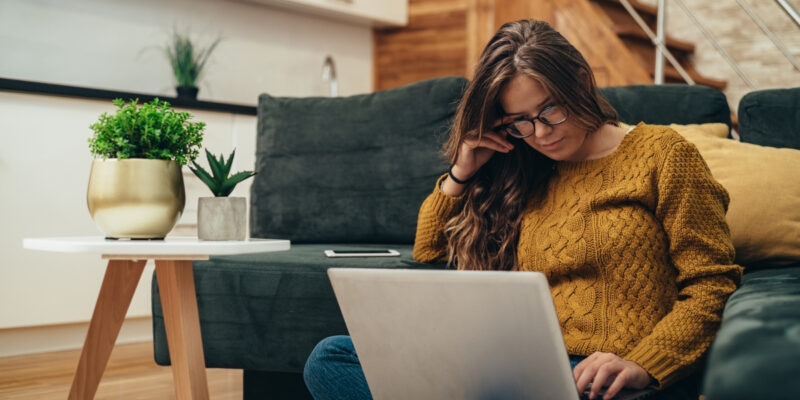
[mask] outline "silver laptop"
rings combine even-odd
[[[331,268],[328,272],[333,288],[374,399],[473,399],[477,400],[504,399],[577,400],[581,398],[578,393],[548,285],[544,275],[536,272],[508,272]],[[646,397],[650,390],[618,394],[617,399],[638,399]]]

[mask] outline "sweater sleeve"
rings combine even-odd
[[[461,211],[464,203],[464,196],[455,197],[447,195],[441,191],[440,185],[447,175],[445,174],[437,180],[434,192],[428,196],[421,206],[419,213],[413,252],[413,259],[419,262],[427,262],[446,263],[448,259],[447,242],[444,232],[445,225],[448,220]]]
[[[729,200],[728,193],[714,178],[695,146],[685,141],[679,141],[672,146],[663,163],[657,183],[657,202],[655,215],[661,223],[669,240],[669,252],[672,264],[677,270],[678,297],[670,312],[658,322],[651,333],[640,341],[624,358],[636,362],[658,381],[656,387],[664,387],[687,374],[710,345],[720,325],[722,312],[727,298],[741,282],[742,267],[733,264],[734,250],[725,216]]]

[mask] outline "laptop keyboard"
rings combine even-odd
[[[589,395],[589,391],[588,390],[579,396],[580,400],[588,400],[590,399]],[[595,398],[596,399],[602,399],[602,397],[605,391],[605,389],[602,389]]]
[[[589,396],[590,390],[592,387],[592,383],[589,383],[587,387],[583,393],[579,396],[580,400],[589,400]],[[602,399],[602,397],[605,393],[607,388],[603,387],[604,388],[601,388],[595,399]],[[618,398],[617,397],[616,395],[614,399]]]

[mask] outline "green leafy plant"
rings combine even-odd
[[[170,108],[170,103],[156,99],[138,106],[138,98],[127,103],[121,99],[112,100],[118,108],[115,114],[103,113],[95,123],[89,126],[95,133],[88,141],[91,153],[97,157],[122,159],[131,158],[174,160],[183,166],[197,158],[203,137],[205,122],[188,122],[193,116],[187,112],[178,112]]]
[[[170,42],[164,48],[165,53],[170,63],[175,77],[177,81],[178,86],[195,87],[198,79],[202,72],[209,57],[222,38],[217,38],[212,44],[205,48],[201,49],[197,48],[188,35],[174,31]]]
[[[222,153],[217,159],[206,149],[205,151],[211,171],[211,174],[195,162],[193,162],[193,167],[189,167],[195,175],[205,183],[216,197],[225,197],[229,195],[237,184],[246,179],[255,175],[257,172],[249,171],[244,171],[231,175],[230,172],[235,153],[235,148],[226,162]]]

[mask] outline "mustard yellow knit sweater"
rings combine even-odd
[[[727,192],[713,177],[696,148],[668,127],[640,124],[627,134],[615,153],[600,159],[575,162],[558,162],[542,203],[528,205],[522,221],[518,247],[518,268],[522,270],[543,272],[548,279],[568,353],[576,355],[589,355],[596,351],[611,352],[639,364],[664,387],[688,373],[710,344],[717,331],[725,301],[740,283],[742,267],[733,264],[734,252],[725,218],[729,198]],[[443,232],[444,223],[463,209],[463,197],[450,197],[441,192],[437,181],[436,189],[421,205],[413,257],[420,262],[446,262],[447,247]]]

